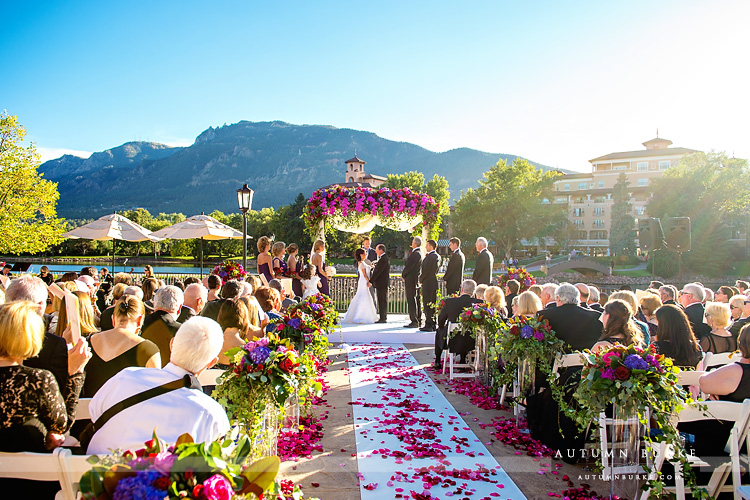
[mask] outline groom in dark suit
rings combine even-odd
[[[421,328],[421,301],[418,288],[420,283],[421,267],[423,257],[421,251],[422,239],[418,236],[413,238],[412,243],[412,250],[406,261],[402,273],[402,277],[404,284],[410,323],[403,326],[407,328]]]
[[[376,289],[379,314],[379,318],[378,323],[386,323],[387,319],[387,300],[390,277],[390,265],[388,257],[386,254],[386,247],[382,244],[378,244],[376,248],[377,260],[371,273],[370,284]]]
[[[452,254],[449,261],[443,278],[446,284],[446,291],[449,296],[458,292],[462,282],[465,263],[465,257],[460,248],[460,241],[457,237],[452,237],[449,242],[449,246],[452,252]]]

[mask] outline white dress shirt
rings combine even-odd
[[[182,433],[189,433],[197,443],[211,441],[227,433],[230,427],[226,413],[219,403],[196,389],[181,388],[132,406],[118,413],[103,426],[93,437],[87,450],[88,454],[109,454],[113,449],[134,450],[143,448],[146,441],[150,440],[155,428],[158,438],[173,444]],[[126,368],[105,383],[94,396],[90,405],[91,418],[94,422],[103,412],[128,397],[181,378],[189,372],[169,362],[164,368]]]

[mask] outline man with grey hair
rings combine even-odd
[[[169,362],[171,341],[181,325],[177,320],[184,300],[184,293],[177,287],[171,285],[158,289],[154,296],[154,312],[144,318],[142,329],[142,337],[153,342],[159,347],[161,358],[161,366],[165,366]]]
[[[438,325],[435,340],[435,357],[434,366],[437,370],[441,368],[440,364],[443,351],[447,347],[446,343],[447,333],[447,322],[456,323],[460,314],[466,307],[470,307],[474,304],[484,302],[473,297],[478,284],[473,279],[465,279],[461,285],[461,295],[457,297],[450,297],[445,299],[445,303],[438,316]],[[468,352],[474,349],[474,339],[467,335],[457,335],[451,340],[450,353],[459,354],[463,363]]]
[[[542,289],[540,297],[543,305],[545,309],[550,308],[556,307],[555,295],[558,285],[554,283],[547,283],[542,285]]]
[[[475,246],[478,254],[473,275],[473,280],[478,284],[483,284],[490,285],[492,280],[492,271],[494,263],[494,258],[492,254],[487,248],[488,244],[487,239],[483,237],[478,237]]]
[[[589,290],[588,286],[584,283],[576,283],[574,286],[579,290],[580,298],[580,306],[589,309],[588,303],[589,297]]]
[[[420,279],[423,256],[421,252],[422,239],[418,236],[413,238],[411,252],[407,258],[402,273],[402,277],[404,284],[407,303],[407,307],[410,323],[403,326],[407,328],[421,328],[422,311],[421,300],[418,288]]]
[[[176,321],[181,324],[200,313],[207,302],[207,298],[208,290],[199,283],[190,283],[185,289],[183,293],[184,297],[184,302],[179,316]]]
[[[659,292],[662,303],[662,305],[677,305],[675,300],[676,296],[675,289],[672,285],[664,285],[659,288]]]
[[[602,305],[599,303],[600,297],[600,293],[597,287],[592,285],[588,285],[589,297],[587,303],[589,308],[600,313],[603,313],[604,309]]]
[[[563,351],[568,352],[591,348],[600,338],[603,326],[599,319],[599,313],[580,306],[580,292],[573,284],[563,283],[557,288],[555,296],[556,300],[556,308],[542,309],[538,314],[539,318],[548,320],[552,329],[557,337],[564,341],[569,347]]]
[[[695,336],[699,340],[710,334],[711,329],[704,321],[705,309],[703,303],[705,299],[705,291],[702,285],[694,283],[689,283],[683,287],[682,291],[679,292],[679,301],[687,315]]]
[[[130,406],[126,406],[99,427],[92,438],[87,450],[89,454],[109,453],[111,449],[136,449],[151,437],[157,426],[159,437],[172,444],[183,433],[189,433],[196,442],[210,442],[226,434],[231,429],[225,412],[219,403],[202,393],[197,378],[203,371],[212,367],[217,361],[223,345],[223,335],[220,325],[207,318],[195,317],[182,325],[171,342],[171,355],[168,364],[161,369],[151,368],[126,368],[106,382],[97,392],[90,404],[91,420],[95,422],[108,410],[134,396],[159,388],[161,393]]]
[[[201,316],[210,318],[216,321],[221,307],[227,300],[240,297],[244,292],[245,288],[243,282],[233,279],[227,281],[221,286],[220,293],[220,297],[216,300],[211,300],[207,302],[200,314]],[[209,291],[209,298],[210,296],[210,289]]]

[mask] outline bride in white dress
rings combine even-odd
[[[355,259],[358,263],[359,275],[357,291],[351,302],[342,323],[370,324],[375,323],[378,317],[374,303],[368,287],[369,283],[369,277],[372,267],[364,262],[366,252],[362,249],[358,249],[355,253]]]

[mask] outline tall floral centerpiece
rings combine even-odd
[[[469,335],[475,339],[478,373],[479,381],[484,384],[488,383],[489,370],[488,351],[488,339],[495,337],[497,331],[504,322],[499,312],[488,304],[484,303],[482,304],[475,304],[464,309],[460,314],[458,318],[458,322],[462,327],[463,332]]]
[[[525,268],[519,267],[521,268],[510,267],[506,273],[499,276],[498,281],[499,285],[504,288],[509,280],[515,280],[519,282],[520,286],[519,292],[523,292],[536,283],[535,279]]]
[[[243,280],[248,275],[241,263],[230,261],[228,262],[223,262],[213,268],[212,274],[218,275],[222,280],[222,284],[231,279]]]

